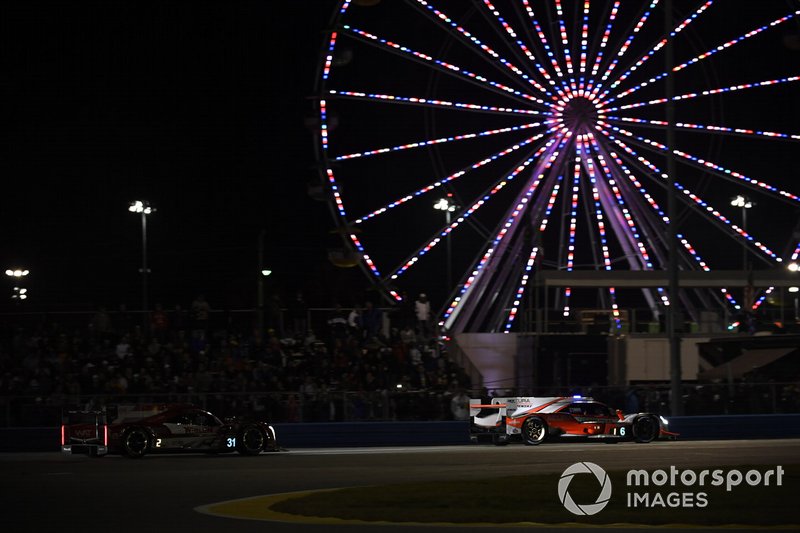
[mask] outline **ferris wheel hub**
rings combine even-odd
[[[581,134],[588,133],[594,130],[597,124],[598,116],[598,109],[594,102],[583,96],[577,96],[571,98],[564,103],[560,118],[568,129],[575,134]]]

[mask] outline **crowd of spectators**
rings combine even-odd
[[[109,401],[183,401],[198,403],[219,414],[247,411],[275,421],[323,421],[383,419],[447,419],[464,412],[450,408],[454,397],[465,398],[463,391],[472,385],[463,370],[453,362],[430,328],[422,326],[414,315],[395,312],[391,315],[368,302],[352,309],[335,308],[322,320],[311,321],[301,294],[275,321],[267,315],[261,328],[250,318],[245,327],[236,327],[228,321],[214,321],[210,305],[199,295],[185,311],[180,306],[168,311],[156,304],[146,325],[123,307],[113,313],[101,308],[81,326],[68,327],[52,321],[32,327],[5,326],[0,344],[0,396],[20,404],[6,410],[8,414],[24,403],[26,412],[18,415],[30,419],[32,412],[46,412],[72,404],[78,407]]]
[[[468,397],[523,394],[550,395],[579,393],[596,396],[613,405],[636,409],[626,404],[635,399],[638,406],[654,412],[669,412],[669,388],[642,385],[629,394],[624,390],[472,391],[470,379],[439,341],[431,320],[430,304],[424,294],[391,311],[376,307],[373,303],[312,313],[300,293],[285,307],[266,308],[263,314],[249,313],[237,322],[214,312],[201,294],[186,308],[176,306],[168,311],[158,303],[145,320],[122,305],[112,312],[102,308],[71,323],[50,319],[31,324],[0,323],[0,425],[53,424],[64,407],[84,408],[107,403],[151,403],[182,402],[199,404],[221,416],[249,413],[275,422],[366,420],[439,420],[468,418]],[[723,414],[769,412],[797,412],[800,408],[800,386],[776,382],[773,376],[750,376],[734,383],[697,384],[684,389],[686,414]],[[789,367],[779,369],[781,376],[798,376],[794,357]]]

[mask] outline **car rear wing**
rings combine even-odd
[[[495,398],[487,403],[480,399],[470,399],[470,410],[469,417],[475,417],[480,415],[482,410],[484,415],[490,414],[495,415],[506,416],[508,407],[508,404],[501,398]]]

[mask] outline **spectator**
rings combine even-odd
[[[204,295],[200,294],[192,301],[191,308],[191,313],[193,324],[193,329],[197,331],[203,331],[204,333],[208,331],[210,316],[210,305],[206,300]]]
[[[458,390],[451,400],[450,405],[451,412],[454,420],[463,421],[469,419],[469,404],[470,398],[465,393],[464,389],[458,389]]]
[[[431,336],[430,328],[431,312],[431,307],[429,302],[425,293],[421,293],[415,303],[415,314],[417,322],[417,331],[423,341],[427,341]]]
[[[354,307],[350,312],[348,316],[348,328],[351,335],[357,338],[361,338],[362,323],[361,312],[360,308]]]
[[[368,340],[377,339],[381,330],[382,324],[382,313],[380,309],[376,308],[371,301],[367,301],[362,316],[362,322],[365,338]]]
[[[304,336],[308,325],[308,307],[304,299],[302,292],[298,291],[295,298],[290,303],[288,308],[290,317],[292,321],[293,334]]]
[[[161,342],[165,340],[169,327],[169,319],[161,304],[157,302],[155,309],[151,315],[151,329],[153,336]]]
[[[105,307],[99,307],[97,311],[91,319],[90,326],[94,335],[100,339],[105,339],[111,334],[111,321]]]
[[[281,310],[282,306],[280,297],[277,293],[273,293],[267,300],[265,308],[265,326],[267,330],[273,329],[279,336],[283,334],[281,315]]]

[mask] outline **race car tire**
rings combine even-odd
[[[533,416],[526,419],[522,426],[522,434],[523,442],[527,445],[537,445],[544,441],[547,435],[548,430],[546,422],[540,417]]]
[[[125,455],[130,458],[141,458],[148,452],[150,445],[150,440],[149,435],[146,430],[140,427],[134,427],[125,432],[122,438],[122,448]]]
[[[242,428],[238,435],[237,442],[237,451],[243,455],[249,455],[251,456],[260,454],[266,443],[266,437],[263,430],[258,426],[253,423]]]
[[[654,416],[644,415],[636,418],[633,422],[632,429],[636,442],[643,443],[649,443],[657,438],[659,431],[659,425],[657,420]]]

